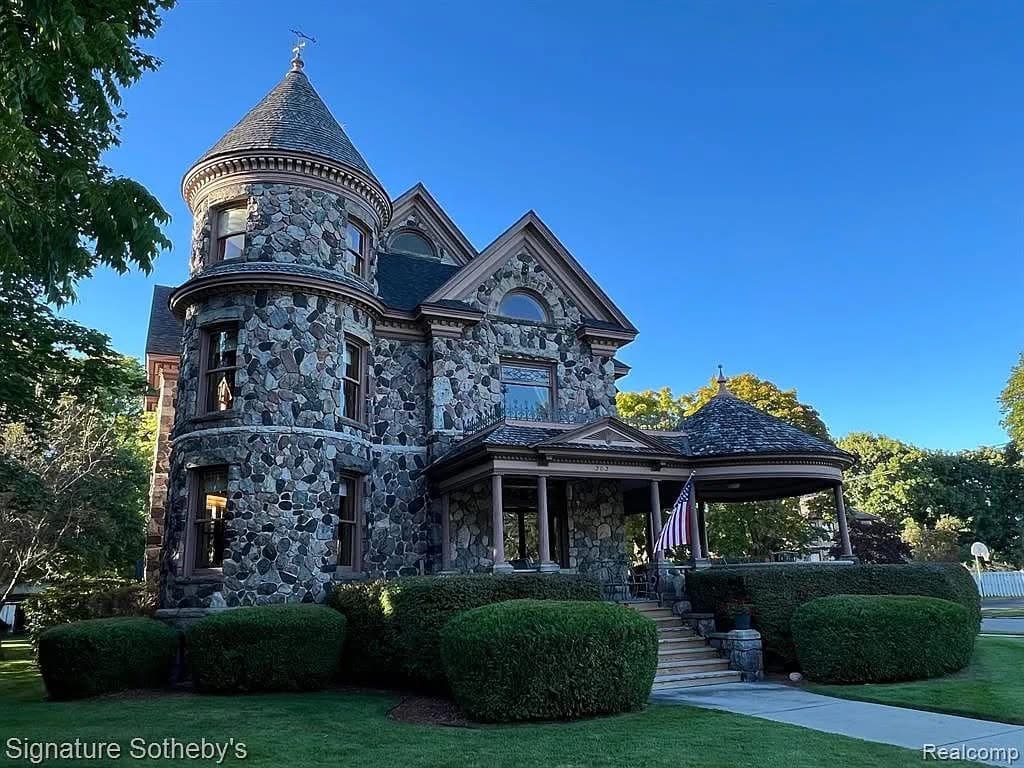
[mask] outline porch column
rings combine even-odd
[[[693,512],[690,516],[689,525],[689,536],[691,552],[694,562],[696,563],[704,559],[702,549],[699,504],[696,494],[696,486],[692,490],[693,497],[691,501]]]
[[[655,546],[662,532],[662,509],[660,497],[660,485],[658,480],[650,480],[650,518],[651,544],[652,548]],[[664,563],[664,550],[652,554],[652,563],[656,564],[658,570],[661,571]]]
[[[515,569],[505,560],[504,539],[503,492],[502,476],[495,473],[492,477],[492,529],[494,556],[493,573],[509,573]]]
[[[843,558],[852,558],[853,554],[848,529],[848,524],[845,507],[842,482],[839,482],[834,485],[834,492],[837,517],[843,554]]]
[[[441,527],[441,571],[444,572],[451,570],[451,559],[450,518],[450,496],[447,491],[441,494],[440,503]]]
[[[558,572],[559,565],[551,561],[550,548],[550,537],[548,507],[547,482],[546,476],[540,474],[537,478],[538,539],[539,553],[539,572]]]
[[[700,541],[703,553],[706,555],[709,550],[707,537],[706,516],[708,505],[706,501],[701,501],[698,506],[698,520],[700,535]]]

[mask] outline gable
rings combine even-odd
[[[404,230],[418,232],[433,242],[435,246],[441,249],[439,256],[441,261],[460,266],[466,264],[476,257],[477,251],[423,184],[419,182],[392,202],[393,211],[390,225],[383,239],[385,243],[392,233]]]
[[[533,211],[530,211],[485,249],[470,263],[454,275],[427,298],[426,302],[453,300],[473,303],[479,287],[513,259],[532,260],[575,306],[583,319],[592,319],[635,334],[636,329],[625,316]]]
[[[596,447],[630,450],[639,450],[669,453],[675,452],[672,448],[660,440],[624,423],[613,417],[606,417],[599,420],[559,434],[542,441],[532,446],[538,449],[547,446],[591,448]]]

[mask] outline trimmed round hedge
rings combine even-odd
[[[657,663],[658,637],[654,622],[623,606],[600,602],[514,600],[476,608],[454,616],[441,631],[441,654],[448,682],[458,704],[468,716],[487,723],[544,719],[563,719],[636,710],[644,705],[650,692]]]
[[[936,598],[905,595],[837,595],[814,599],[798,607],[792,618],[792,632],[799,661],[805,674],[812,680],[837,683],[861,683],[909,680],[939,676],[959,670],[967,665],[973,652],[977,624],[970,611],[960,604]]]
[[[304,604],[236,608],[205,617],[189,627],[186,633],[186,644],[195,686],[201,692],[221,693],[284,690],[317,690],[331,684],[337,676],[345,635],[346,619],[340,613],[324,606]]]
[[[86,620],[57,626],[42,632],[38,639],[38,659],[41,672],[49,697],[60,700],[80,698],[130,689],[161,687],[167,683],[179,648],[178,632],[155,619],[139,617]]]

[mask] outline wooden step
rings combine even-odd
[[[684,688],[738,682],[742,681],[739,671],[729,670],[722,671],[703,672],[675,675],[656,676],[652,688],[652,693],[667,691],[678,688]]]
[[[716,656],[707,658],[666,661],[659,661],[657,668],[657,675],[679,674],[693,672],[700,672],[720,670],[728,670],[728,660]]]

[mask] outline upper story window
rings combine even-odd
[[[231,410],[235,397],[235,373],[238,368],[238,326],[219,326],[203,329],[202,352],[200,377],[202,386],[199,413],[207,413]]]
[[[345,417],[354,421],[363,422],[363,406],[364,398],[363,394],[364,368],[365,356],[363,347],[351,341],[346,341],[344,348],[344,356],[342,378],[342,410]]]
[[[548,322],[548,313],[539,301],[531,294],[519,291],[512,291],[504,296],[499,306],[498,313],[506,317],[541,322]]]
[[[191,566],[193,570],[222,568],[225,546],[225,527],[227,519],[228,489],[228,479],[227,466],[203,467],[195,471],[195,492],[191,517],[193,522]]]
[[[219,210],[216,214],[216,239],[212,255],[212,261],[216,262],[226,260],[241,258],[244,246],[246,222],[246,209],[243,205]]]
[[[346,269],[355,275],[361,277],[365,276],[365,267],[370,238],[368,230],[360,223],[350,218],[346,227],[346,251],[348,255],[346,262]]]
[[[554,409],[554,400],[552,368],[547,365],[510,362],[503,362],[501,366],[501,382],[504,401],[505,413],[508,417],[543,418],[551,416]]]
[[[408,231],[403,231],[395,234],[391,239],[389,243],[389,250],[393,252],[428,257],[435,257],[435,252],[433,246],[426,238],[414,232]]]

